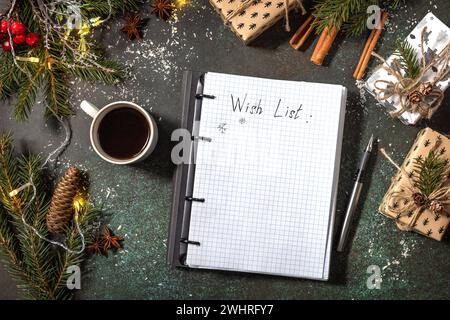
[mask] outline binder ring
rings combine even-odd
[[[200,136],[192,136],[192,140],[200,140],[208,142],[211,142],[212,140],[212,138]]]
[[[205,199],[203,198],[198,198],[187,196],[186,195],[185,200],[188,201],[203,202],[201,203],[205,202]]]
[[[191,241],[187,239],[181,239],[180,242],[187,244],[191,244],[193,245],[200,246],[200,242],[196,241]]]
[[[213,99],[217,98],[213,95],[201,94],[196,94],[196,99],[202,99],[204,98],[209,99]]]

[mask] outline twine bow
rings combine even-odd
[[[396,58],[390,66],[384,58],[374,52],[371,54],[383,63],[383,68],[397,79],[397,82],[382,80],[375,80],[374,87],[378,90],[377,97],[378,101],[384,101],[393,96],[398,96],[400,101],[401,108],[397,111],[390,112],[391,116],[395,118],[400,118],[404,112],[418,113],[425,118],[430,119],[434,111],[440,106],[444,99],[444,93],[436,84],[448,75],[450,70],[448,65],[450,57],[450,41],[442,51],[427,63],[425,53],[425,44],[424,37],[427,27],[424,27],[421,34],[421,39],[422,67],[419,75],[414,78],[404,77],[401,72],[402,68]],[[425,82],[423,78],[431,68],[437,68],[441,67],[434,80]]]
[[[239,6],[234,10],[225,16],[224,20],[227,25],[230,21],[232,19],[246,10],[252,5],[257,4],[261,1],[259,0],[243,0]],[[287,32],[290,32],[291,30],[289,19],[289,13],[290,1],[294,1],[295,6],[296,8],[300,8],[302,12],[302,15],[305,15],[307,11],[304,7],[303,2],[303,0],[284,0],[285,16],[285,28]]]
[[[437,216],[443,211],[446,206],[450,205],[450,185],[445,185],[446,179],[443,179],[442,183],[429,195],[425,195],[421,193],[416,184],[408,173],[402,168],[388,155],[384,149],[379,150],[403,175],[406,178],[407,184],[397,191],[395,190],[387,194],[386,199],[387,209],[399,218],[407,216],[411,218],[407,224],[397,223],[398,228],[405,231],[411,231],[424,211],[428,209]],[[441,139],[438,139],[432,151],[437,149],[441,143]],[[444,174],[447,177],[450,171],[450,167],[448,167]]]

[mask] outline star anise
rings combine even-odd
[[[160,19],[165,20],[166,20],[171,17],[172,13],[175,8],[176,7],[172,4],[171,0],[154,0],[152,5],[151,6],[152,10],[151,13],[157,15]]]
[[[140,15],[127,15],[125,19],[125,25],[121,28],[122,32],[127,33],[129,40],[131,40],[136,39],[134,38],[141,39],[142,37],[140,32],[140,28],[143,26],[143,21]]]
[[[103,232],[103,247],[105,251],[111,249],[118,249],[122,248],[121,242],[124,240],[122,237],[116,236],[111,231],[108,226],[105,226]]]
[[[99,255],[104,254],[104,247],[103,240],[97,237],[97,238],[94,239],[87,248],[87,249],[90,253]]]

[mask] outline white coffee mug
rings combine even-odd
[[[83,111],[93,118],[90,129],[90,138],[92,146],[95,151],[100,157],[106,161],[114,164],[125,165],[135,163],[143,160],[149,156],[152,153],[156,146],[158,138],[158,131],[155,119],[145,110],[135,103],[123,101],[114,102],[107,105],[99,110],[96,106],[87,101],[82,101],[80,106]],[[122,108],[131,108],[136,110],[146,118],[149,127],[148,134],[147,143],[140,152],[131,158],[125,159],[118,159],[113,157],[104,151],[101,146],[98,132],[100,123],[109,112]]]

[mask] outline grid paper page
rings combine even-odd
[[[334,170],[343,91],[343,86],[264,79],[214,73],[206,73],[204,94],[217,96],[214,100],[203,98],[199,136],[212,138],[211,142],[199,141],[197,153],[193,197],[204,198],[205,202],[193,202],[190,221],[189,240],[201,242],[201,246],[189,245],[186,264],[191,267],[263,273],[318,279],[328,279],[329,234]]]

